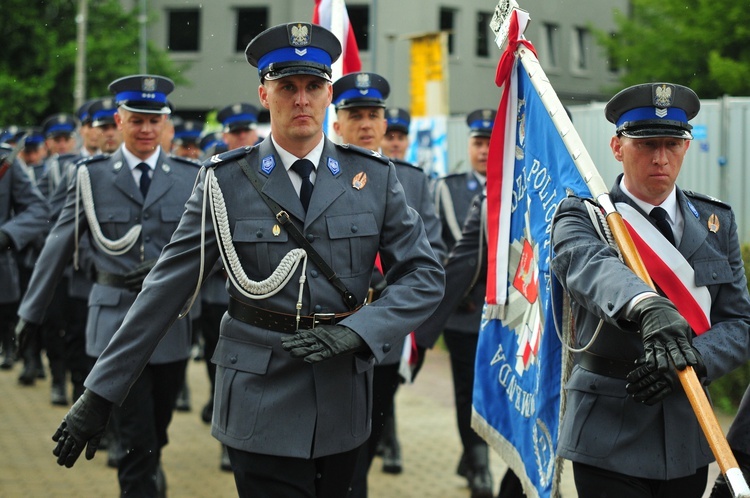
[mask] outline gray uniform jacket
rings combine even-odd
[[[396,165],[396,174],[404,189],[407,204],[416,210],[422,219],[428,240],[438,260],[442,261],[446,254],[446,247],[441,235],[441,225],[433,201],[429,186],[429,181],[422,169],[407,162],[395,159],[391,161]],[[385,365],[399,363],[402,355],[403,341],[394,346],[392,351],[379,363]]]
[[[750,387],[748,387],[741,401],[739,408],[727,434],[727,439],[732,449],[740,451],[746,455],[750,455]]]
[[[223,193],[233,244],[247,276],[257,282],[268,277],[288,252],[298,247],[285,228],[280,230],[276,218],[243,173],[237,161],[244,157],[262,182],[262,190],[289,213],[318,252],[360,302],[366,297],[376,256],[379,252],[390,283],[379,299],[338,322],[362,336],[372,354],[342,355],[312,365],[290,356],[281,346],[281,333],[253,326],[224,314],[214,360],[217,370],[212,434],[225,444],[248,452],[304,458],[314,458],[351,450],[362,444],[369,436],[373,360],[382,360],[398,341],[430,314],[443,296],[444,274],[425,236],[421,219],[408,205],[392,163],[361,148],[338,146],[326,139],[307,215],[269,137],[258,146],[236,149],[207,160]],[[204,182],[208,170],[202,170],[197,186],[173,238],[144,283],[144,287],[122,325],[88,377],[86,386],[101,396],[120,404],[153,350],[194,289],[200,272]],[[313,263],[308,264],[301,314],[347,312],[340,294]],[[250,300],[232,285],[229,290],[232,297],[250,305],[294,315],[301,264],[292,280],[276,294],[263,300]],[[220,256],[212,218],[208,213],[205,228],[205,272],[209,271]]]
[[[558,451],[563,458],[638,477],[664,480],[687,476],[715,460],[686,397],[680,387],[662,402],[652,406],[636,403],[625,393],[626,380],[593,373],[576,364],[566,385],[568,407],[561,423]],[[694,339],[692,343],[701,354],[707,369],[707,383],[725,374],[745,362],[750,355],[750,305],[734,214],[728,206],[705,196],[683,191],[677,188],[677,201],[685,221],[683,236],[678,249],[695,270],[695,285],[707,287],[712,299],[710,314],[712,328]],[[578,348],[588,343],[601,318],[605,324],[590,351],[600,356],[631,363],[642,354],[642,343],[638,332],[619,327],[618,316],[634,296],[650,289],[639,278],[619,261],[613,251],[598,238],[581,199],[567,198],[560,204],[554,221],[552,237],[555,254],[552,263],[553,271],[571,297]],[[619,189],[620,177],[611,192],[612,202],[633,202]],[[710,215],[716,215],[720,222],[718,231],[712,233],[706,228]]]
[[[461,230],[472,205],[473,199],[483,191],[484,186],[480,183],[474,171],[464,173],[449,175],[436,181],[435,186],[435,203],[442,226],[442,237],[445,242],[449,252],[453,249],[461,235]],[[485,287],[483,282],[479,281],[458,305],[444,323],[446,329],[465,333],[478,334],[485,297]],[[439,335],[440,330],[436,330],[435,334]]]
[[[73,254],[75,239],[75,217],[79,218],[79,233],[89,235],[91,255],[97,272],[122,275],[132,270],[142,261],[157,258],[175,230],[192,191],[198,170],[196,163],[169,157],[161,153],[145,201],[120,150],[109,156],[98,156],[84,160],[89,172],[97,220],[106,238],[113,240],[120,238],[134,225],[142,224],[141,237],[127,253],[116,256],[105,253],[91,237],[87,220],[81,205],[76,213],[74,184],[72,185],[64,207],[45,244],[19,310],[19,315],[28,322],[41,323],[55,287]],[[97,283],[93,287],[89,296],[89,311],[86,329],[86,351],[89,356],[99,356],[121,323],[137,294],[126,289]],[[162,342],[148,356],[153,364],[173,362],[189,357],[191,345],[189,320],[181,320],[174,323]]]
[[[39,236],[43,235],[49,228],[49,204],[24,171],[23,167],[17,159],[6,171],[0,180],[0,230],[8,234],[12,241],[12,246],[15,251],[21,251],[31,242]],[[21,295],[17,254],[10,250],[0,250],[0,304],[17,302]]]

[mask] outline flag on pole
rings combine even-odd
[[[339,39],[342,45],[342,70],[339,76],[353,72],[359,72],[361,69],[361,62],[358,48],[356,40],[346,8],[342,0],[315,0],[315,4],[312,22],[322,26],[332,31]],[[334,13],[337,9],[335,3],[339,2],[343,8],[334,20]],[[336,28],[341,25],[341,30]]]
[[[588,190],[550,116],[515,54],[520,43],[533,52],[533,45],[521,37],[529,16],[521,10],[512,14],[508,47],[498,66],[496,83],[504,89],[491,138],[487,177],[488,265],[487,295],[476,357],[472,425],[502,457],[520,478],[528,497],[548,497],[556,495],[559,482],[560,461],[555,457],[558,435],[562,366],[562,347],[555,330],[555,321],[562,323],[562,292],[550,272],[551,222],[557,205],[569,192],[587,197]]]

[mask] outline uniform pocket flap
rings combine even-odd
[[[355,366],[357,374],[360,374],[372,368],[374,364],[374,357],[370,356],[366,358],[361,357],[358,355],[354,355],[355,362]]]
[[[106,208],[97,208],[96,211],[97,215],[97,219],[102,223],[107,222],[128,222],[130,219],[130,212],[126,209],[118,208],[120,209]]]
[[[621,398],[624,398],[628,395],[625,389],[626,381],[621,379],[594,374],[578,366],[576,366],[566,385],[567,389],[599,395],[603,395]]]
[[[274,219],[264,218],[259,219],[240,219],[236,221],[233,231],[233,240],[238,242],[253,243],[287,242],[288,234]]]
[[[734,279],[729,262],[724,259],[716,258],[712,259],[708,259],[696,260],[694,265],[695,279],[696,286],[706,286],[714,284],[718,284],[732,282]]]
[[[272,347],[248,342],[232,338],[221,337],[218,343],[214,354],[212,360],[215,364],[227,368],[257,374],[266,374],[272,351]]]
[[[332,239],[341,239],[346,238],[370,236],[378,234],[378,228],[374,217],[372,213],[361,213],[357,214],[351,214],[332,216],[327,216],[326,220],[329,237]]]
[[[180,220],[184,211],[184,206],[178,205],[173,205],[169,206],[161,206],[161,220],[167,222],[175,222]]]
[[[92,306],[98,305],[99,306],[116,306],[120,304],[121,295],[123,291],[119,288],[107,286],[97,286],[96,290],[90,293],[89,300],[89,305]]]

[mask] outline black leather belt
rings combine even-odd
[[[578,365],[587,370],[594,373],[610,377],[622,379],[626,379],[628,373],[635,368],[635,363],[626,361],[627,360],[611,359],[588,352],[582,352],[579,358]]]
[[[107,286],[119,288],[127,288],[125,281],[125,277],[126,276],[122,275],[98,271],[96,273],[96,283]]]
[[[293,333],[299,329],[310,329],[320,324],[334,324],[338,321],[356,312],[359,308],[352,311],[337,314],[333,313],[320,313],[309,316],[299,316],[300,320],[298,324],[296,315],[271,311],[246,304],[234,298],[230,298],[228,309],[229,316],[243,322],[257,327],[282,333]]]

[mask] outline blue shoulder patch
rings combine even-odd
[[[213,156],[203,161],[203,167],[214,167],[226,162],[236,160],[250,153],[256,146],[246,146],[227,151]]]

